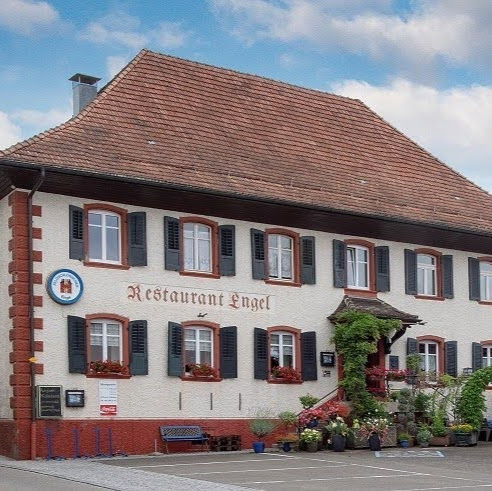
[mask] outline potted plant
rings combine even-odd
[[[432,434],[427,425],[421,425],[420,429],[418,430],[417,437],[417,442],[420,446],[421,448],[425,448],[429,446],[429,441],[432,436]]]
[[[96,361],[90,362],[89,367],[91,373],[96,374],[121,374],[125,372],[127,367],[118,361],[110,360],[100,360]]]
[[[373,418],[368,418],[364,420],[360,423],[360,429],[363,436],[368,440],[370,449],[374,451],[378,451],[381,450],[381,445],[384,441],[388,433],[388,429],[389,423],[387,419],[383,417],[377,417]]]
[[[278,417],[281,423],[284,428],[286,435],[283,439],[279,439],[277,443],[280,449],[281,445],[285,452],[289,452],[291,449],[291,443],[295,443],[292,440],[292,433],[288,434],[288,429],[297,426],[298,418],[295,412],[289,411],[284,411],[279,413]],[[297,442],[297,436],[295,440]]]
[[[307,452],[316,452],[318,449],[318,445],[322,438],[321,432],[314,429],[306,428],[301,433],[299,438],[301,442],[305,443]]]
[[[301,381],[301,376],[300,372],[296,370],[292,367],[286,367],[279,366],[272,368],[271,373],[274,379],[282,379],[288,381]]]
[[[455,446],[473,446],[477,444],[477,438],[473,431],[473,426],[465,423],[457,424],[450,426],[454,433],[455,439]]]
[[[217,370],[210,365],[206,363],[201,363],[197,364],[188,364],[188,368],[192,376],[199,378],[217,378],[218,374]]]
[[[409,448],[410,446],[411,436],[409,433],[405,433],[403,432],[398,434],[398,440],[402,448]]]
[[[258,412],[256,416],[251,420],[249,424],[251,432],[257,437],[258,441],[253,442],[253,448],[255,453],[263,453],[265,449],[265,444],[261,439],[269,434],[274,430],[276,425],[272,419],[266,413]]]
[[[438,410],[434,416],[430,429],[432,436],[429,442],[430,446],[449,446],[450,440],[447,429],[444,423],[445,414],[443,410]]]
[[[403,370],[388,370],[386,374],[386,379],[389,381],[404,381],[408,376],[410,371],[406,370],[402,369]]]
[[[305,409],[309,409],[319,402],[319,398],[308,394],[307,395],[299,397],[299,400],[304,410]]]
[[[315,409],[306,409],[301,412],[299,416],[299,421],[300,425],[310,427],[308,428],[318,427],[319,421],[326,420],[326,414],[324,410],[320,408]]]
[[[296,434],[292,433],[286,435],[278,441],[281,443],[282,449],[285,452],[290,452],[292,449],[292,445],[298,444],[299,438]]]
[[[338,416],[333,420],[328,423],[325,427],[328,431],[330,435],[332,446],[333,451],[337,452],[341,452],[345,451],[346,443],[346,438],[350,431],[349,427],[345,422],[343,418]]]

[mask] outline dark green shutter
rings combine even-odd
[[[131,375],[148,375],[148,358],[147,335],[147,320],[137,320],[129,322],[130,352],[130,371]]]
[[[237,378],[237,326],[228,326],[220,329],[220,369],[222,378]]]
[[[452,299],[454,296],[454,290],[453,267],[453,255],[444,255],[441,257],[442,277],[442,281],[443,289],[442,293],[444,298]]]
[[[266,330],[258,328],[254,328],[254,379],[266,380],[268,377],[268,334]]]
[[[412,338],[407,338],[407,355],[416,354],[418,353],[418,344],[416,339]]]
[[[313,331],[309,332],[305,332],[301,333],[301,358],[302,376],[302,380],[307,381],[313,381],[317,380],[317,363],[316,340],[316,332]]]
[[[252,258],[252,275],[253,279],[267,279],[266,249],[266,240],[265,233],[262,231],[254,229],[251,229],[251,236]]]
[[[70,204],[69,209],[69,259],[85,260],[84,231],[84,209],[71,205]]]
[[[480,268],[479,261],[475,258],[469,257],[468,260],[469,282],[469,296],[470,300],[480,301]]]
[[[164,216],[164,240],[165,270],[180,271],[180,224],[178,219],[172,217]]]
[[[390,291],[390,273],[389,250],[389,246],[379,246],[375,248],[376,276],[376,290],[379,292],[385,292]]]
[[[450,375],[454,377],[458,376],[458,370],[457,347],[457,341],[446,341],[445,344],[445,372]]]
[[[235,225],[221,225],[219,228],[219,250],[220,254],[219,261],[220,276],[235,276],[236,272],[235,245]]]
[[[168,376],[181,376],[183,372],[183,329],[181,325],[173,322],[168,322]]]
[[[417,286],[417,255],[414,250],[405,249],[404,253],[405,261],[405,293],[409,295],[417,295],[418,291]]]
[[[133,212],[127,214],[128,230],[128,242],[129,246],[128,255],[128,262],[130,266],[147,266],[147,250],[146,227],[146,212]]]
[[[301,252],[300,250],[301,276],[301,282],[304,284],[316,284],[315,263],[315,237],[309,236],[305,236],[300,239]]]
[[[87,330],[86,320],[84,318],[67,315],[68,339],[69,373],[87,373],[87,348],[86,344]]]
[[[390,355],[389,358],[389,369],[392,370],[399,370],[399,356],[394,355]]]
[[[472,344],[472,367],[474,372],[482,368],[483,359],[482,356],[482,346],[480,343],[474,342]]]
[[[334,287],[341,288],[345,288],[347,285],[346,258],[347,256],[346,245],[344,241],[333,239],[333,273]]]

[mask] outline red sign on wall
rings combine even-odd
[[[100,404],[100,414],[103,415],[116,415],[117,413],[117,405]]]

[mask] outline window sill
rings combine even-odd
[[[354,295],[354,294],[358,296],[363,297],[377,298],[378,291],[372,290],[360,289],[348,287],[344,289],[344,293],[347,295]]]
[[[221,276],[217,274],[213,273],[202,272],[186,271],[180,271],[179,274],[183,276],[199,277],[213,279],[219,279]]]
[[[266,279],[264,283],[269,284],[283,286],[296,287],[300,287],[303,285],[299,282],[289,281],[276,280],[272,279]]]
[[[416,295],[414,296],[416,299],[429,300],[439,301],[443,301],[446,299],[443,297],[438,296],[420,295]]]
[[[303,382],[303,380],[296,380],[278,379],[269,379],[268,378],[267,383],[274,384],[302,384]]]
[[[198,382],[221,382],[223,379],[219,377],[204,377],[184,376],[180,376],[181,380],[185,381]]]
[[[88,261],[83,261],[84,266],[92,267],[105,268],[112,269],[129,270],[130,266],[122,264],[116,264],[100,262]]]
[[[488,300],[490,301],[481,300],[477,302],[479,303],[477,304],[484,305],[492,305],[492,301]]]
[[[130,374],[112,373],[87,373],[85,378],[99,378],[120,379],[130,379],[132,376]]]

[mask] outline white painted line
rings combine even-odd
[[[248,460],[222,461],[206,462],[183,463],[169,464],[157,464],[149,465],[129,466],[125,466],[125,468],[134,469],[143,468],[166,467],[188,466],[203,465],[209,465],[228,464],[233,463],[260,462],[264,462],[264,459],[250,459]],[[275,458],[277,459],[268,459],[271,461],[277,460],[281,461],[284,459]]]
[[[313,466],[293,467],[281,468],[259,469],[236,470],[226,471],[221,471],[203,472],[180,474],[175,474],[173,475],[180,476],[208,475],[217,474],[222,474],[241,473],[254,472],[258,473],[260,472],[283,471],[293,470],[314,469],[336,468],[341,467],[349,466],[351,464],[341,464],[343,465],[329,466]]]
[[[395,477],[409,477],[408,474],[403,474],[399,475],[383,475],[361,476],[341,477],[319,478],[308,479],[286,480],[264,481],[248,482],[244,482],[228,483],[231,484],[237,485],[260,484],[271,484],[282,483],[305,482],[328,481],[342,480],[361,479],[374,479],[378,478],[391,479]]]
[[[478,485],[457,486],[443,487],[421,488],[406,489],[398,490],[394,490],[397,491],[428,491],[435,490],[456,489],[470,488],[487,487],[492,487],[492,484],[480,484]]]

